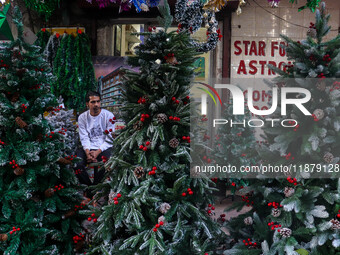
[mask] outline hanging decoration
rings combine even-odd
[[[238,9],[237,7],[236,14],[239,15],[242,13],[241,5],[242,6],[246,4],[245,0],[239,0]]]
[[[273,8],[277,8],[279,5],[280,0],[268,0],[269,5]]]
[[[10,0],[0,0],[0,7],[6,5],[10,3]]]
[[[9,12],[10,4],[6,4],[5,6],[4,4],[2,11],[0,11],[0,33],[6,36],[7,39],[12,40],[13,40],[13,36],[10,28],[8,23],[6,19],[7,14],[8,10]]]
[[[175,18],[179,24],[177,32],[186,31],[192,34],[197,31],[201,26],[203,21],[205,22],[205,26],[207,29],[207,41],[203,43],[197,42],[194,38],[191,42],[192,46],[196,47],[198,52],[207,52],[214,49],[222,36],[218,27],[218,23],[215,17],[215,12],[210,8],[215,8],[209,6],[204,9],[204,4],[197,0],[192,1],[184,0],[177,0],[175,8]]]
[[[60,6],[59,5],[60,0],[24,0],[25,4],[27,8],[32,9],[39,13],[39,15],[45,16],[45,19],[48,20],[56,8]]]
[[[307,0],[307,3],[303,6],[299,7],[298,11],[301,11],[307,8],[308,8],[313,12],[315,12],[316,8],[319,7],[319,2],[320,4],[321,0]],[[288,1],[291,3],[295,3],[296,2],[297,4],[297,0],[292,0]]]
[[[147,1],[141,0],[93,0],[85,0],[91,4],[95,3],[97,4],[99,8],[103,8],[107,7],[111,4],[119,4],[120,8],[119,12],[131,10],[132,2],[138,12],[143,11],[149,11],[149,7],[154,7],[158,6],[160,0],[145,0]]]

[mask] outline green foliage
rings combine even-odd
[[[108,196],[108,203],[102,209],[94,236],[94,245],[89,254],[178,254],[200,254],[215,250],[220,238],[224,236],[219,227],[206,213],[206,206],[212,202],[210,183],[210,179],[190,179],[190,144],[182,139],[183,136],[190,136],[190,108],[188,99],[190,83],[194,77],[194,69],[192,65],[196,59],[197,54],[195,48],[188,48],[190,37],[184,33],[159,31],[152,33],[144,33],[145,42],[136,49],[136,56],[128,58],[128,62],[131,66],[140,68],[140,72],[125,71],[124,88],[122,99],[122,117],[127,123],[126,127],[114,141],[114,153],[104,167],[109,170],[108,176],[110,180],[97,186],[97,190],[101,192],[100,196]],[[168,54],[174,54],[176,61],[166,61]],[[170,115],[178,117],[179,121],[169,119]],[[155,226],[161,221],[165,223],[155,230]],[[150,116],[141,121],[142,114],[147,114]],[[146,98],[145,103],[138,103],[140,98]],[[178,104],[174,103],[173,97],[179,100]],[[170,208],[163,209],[166,203]],[[143,174],[138,174],[142,167]],[[178,146],[173,139],[178,140]],[[187,196],[181,196],[184,191]],[[193,193],[189,194],[188,187]],[[141,149],[141,145],[147,149]],[[154,168],[155,174],[151,174]],[[114,198],[118,203],[114,204]],[[117,198],[118,194],[122,196]]]
[[[27,255],[40,254],[74,254],[72,236],[80,233],[79,219],[77,215],[64,220],[63,216],[81,203],[82,197],[79,193],[76,179],[70,166],[61,165],[56,162],[63,154],[65,148],[63,135],[58,132],[62,129],[54,129],[47,120],[42,117],[48,107],[55,107],[57,103],[56,99],[50,92],[49,84],[54,80],[50,68],[41,55],[40,47],[25,43],[23,39],[23,28],[20,11],[16,6],[14,21],[18,28],[18,39],[10,43],[0,44],[0,57],[2,64],[0,68],[0,136],[0,219],[1,224],[0,234],[7,234],[9,240],[0,242],[0,254],[23,254]],[[50,188],[55,189],[54,194],[47,195],[46,191]],[[64,228],[65,222],[69,222],[69,228]],[[54,186],[63,185],[60,190]],[[17,118],[22,120],[21,126]]]
[[[312,170],[312,163],[319,164],[324,167],[330,164],[337,168],[339,161],[339,134],[338,117],[340,112],[339,103],[339,92],[335,85],[337,84],[335,78],[339,76],[339,49],[340,40],[339,36],[329,41],[322,41],[330,28],[327,24],[330,17],[325,12],[325,6],[323,2],[320,10],[316,11],[315,33],[309,33],[307,39],[300,42],[295,42],[288,37],[282,36],[288,44],[286,48],[288,58],[294,61],[293,65],[285,72],[281,72],[274,68],[280,75],[277,79],[278,82],[285,82],[285,87],[298,87],[307,88],[311,93],[312,100],[304,105],[316,117],[303,115],[296,107],[287,108],[287,115],[299,121],[299,126],[295,131],[277,126],[263,129],[269,145],[262,147],[259,153],[265,163],[276,165],[286,165],[290,164],[308,166],[309,170],[291,177],[271,179],[267,178],[252,180],[248,189],[250,199],[254,202],[251,211],[230,221],[228,225],[238,243],[231,249],[233,250],[240,246],[241,240],[251,237],[258,243],[262,245],[255,248],[265,254],[339,254],[339,232],[337,227],[340,200],[339,193],[339,177],[327,172],[320,174],[321,178],[309,178],[317,169]],[[253,224],[246,225],[244,219],[249,216],[253,218]],[[252,212],[256,212],[262,225],[260,228]],[[285,235],[281,232],[286,228],[290,229],[289,234]],[[277,209],[274,213],[273,202],[277,203]],[[274,222],[274,229],[269,224]]]

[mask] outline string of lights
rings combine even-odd
[[[302,25],[300,25],[295,23],[284,19],[281,17],[271,12],[267,9],[260,5],[256,0],[252,0],[256,5],[265,11],[279,19],[287,23],[295,26],[304,28],[308,29],[310,28]],[[338,29],[332,29],[329,31],[338,31]],[[251,7],[250,1],[248,1],[248,3]]]

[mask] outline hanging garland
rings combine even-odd
[[[98,6],[99,8],[103,8],[107,7],[111,4],[113,3],[121,5],[120,6],[120,10],[119,12],[123,11],[127,11],[131,9],[131,2],[132,2],[138,12],[143,11],[149,11],[149,7],[154,7],[158,6],[160,0],[145,0],[147,1],[141,0],[95,0],[95,1]],[[85,0],[88,2],[92,4],[94,1],[94,0]]]
[[[215,12],[208,9],[204,12],[204,5],[198,0],[191,1],[185,0],[177,0],[175,8],[175,18],[179,24],[178,27],[178,32],[182,31],[186,31],[192,34],[198,30],[201,27],[203,19],[207,30],[207,41],[204,43],[200,43],[194,40],[191,41],[192,46],[197,48],[197,52],[207,52],[211,50],[215,49],[218,42],[222,37],[222,36],[218,27],[218,23],[215,17]]]
[[[60,0],[24,0],[26,7],[34,10],[40,14],[40,15],[45,16],[45,19],[48,20],[52,14],[53,12],[59,5]]]

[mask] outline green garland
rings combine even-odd
[[[40,15],[45,16],[45,19],[48,20],[54,11],[59,5],[60,0],[43,0],[45,1],[37,0],[24,0],[25,4],[27,8],[32,9],[39,13]]]
[[[70,108],[80,111],[85,108],[85,95],[88,90],[96,90],[96,83],[89,45],[89,40],[86,34],[82,33],[78,33],[76,37],[72,35],[64,34],[54,62],[54,66],[53,71],[58,79],[51,87],[52,93],[58,97],[61,95],[64,99],[65,105]]]
[[[299,7],[299,11],[301,11],[305,9],[305,8],[309,8],[312,12],[315,12],[316,8],[318,7],[320,2],[322,1],[320,0],[307,0],[307,3],[303,6]],[[295,0],[290,0],[290,3],[295,3],[296,1],[296,3],[299,1]]]

